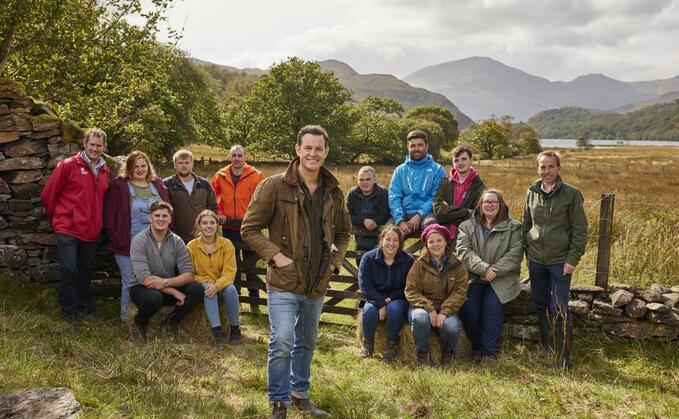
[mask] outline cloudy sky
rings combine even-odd
[[[673,77],[679,73],[679,0],[281,0],[277,1],[249,0],[178,0],[169,15],[171,27],[185,29],[179,46],[197,58],[231,66],[265,68],[292,55],[311,60],[336,59],[346,62],[360,73],[389,73],[401,77],[425,66],[475,56],[488,56],[530,73],[554,80],[570,80],[582,74],[600,73],[626,81],[644,80]]]

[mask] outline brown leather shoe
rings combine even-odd
[[[292,395],[292,405],[299,410],[304,412],[309,413],[315,417],[324,417],[328,415],[328,413],[317,407],[311,402],[307,399],[299,399]]]

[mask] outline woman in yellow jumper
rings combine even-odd
[[[239,301],[238,292],[234,285],[236,270],[235,248],[229,240],[218,234],[219,227],[217,214],[210,210],[204,210],[198,216],[195,223],[194,232],[196,238],[190,241],[187,245],[193,264],[196,282],[201,282],[205,290],[204,299],[204,307],[211,326],[216,347],[225,345],[226,337],[221,325],[219,310],[219,298],[223,300],[229,317],[230,325],[230,334],[229,343],[233,345],[241,344],[241,334],[239,326]]]

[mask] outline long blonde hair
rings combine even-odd
[[[194,237],[200,237],[201,235],[200,227],[200,223],[204,217],[213,217],[219,227],[219,219],[216,213],[212,210],[206,209],[199,213],[195,221],[192,234],[193,233]],[[215,234],[220,234],[220,228],[218,228]]]

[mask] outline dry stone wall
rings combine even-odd
[[[36,101],[26,95],[22,86],[10,80],[0,78],[0,268],[4,268],[10,277],[40,282],[52,282],[58,280],[58,259],[56,251],[56,239],[47,218],[39,196],[51,172],[58,162],[80,151],[84,132],[70,121],[61,119],[51,105]],[[117,269],[112,257],[102,249],[98,255],[97,281],[106,281],[110,272],[117,278]]]
[[[49,175],[58,162],[80,150],[83,133],[77,126],[59,117],[54,109],[27,96],[20,84],[0,78],[0,267],[9,277],[40,282],[53,282],[58,280],[58,263],[55,237],[47,220],[39,195]],[[574,314],[575,326],[580,329],[601,330],[610,334],[640,339],[673,339],[679,337],[679,286],[668,288],[655,284],[647,289],[633,289],[625,285],[613,285],[608,292],[596,286],[578,285],[572,286],[570,307]],[[538,339],[538,328],[528,286],[524,285],[518,298],[506,305],[506,334],[515,338]],[[118,276],[117,268],[112,257],[101,245],[98,255],[95,285],[107,285],[116,284]],[[116,295],[115,288],[108,288],[107,295]]]

